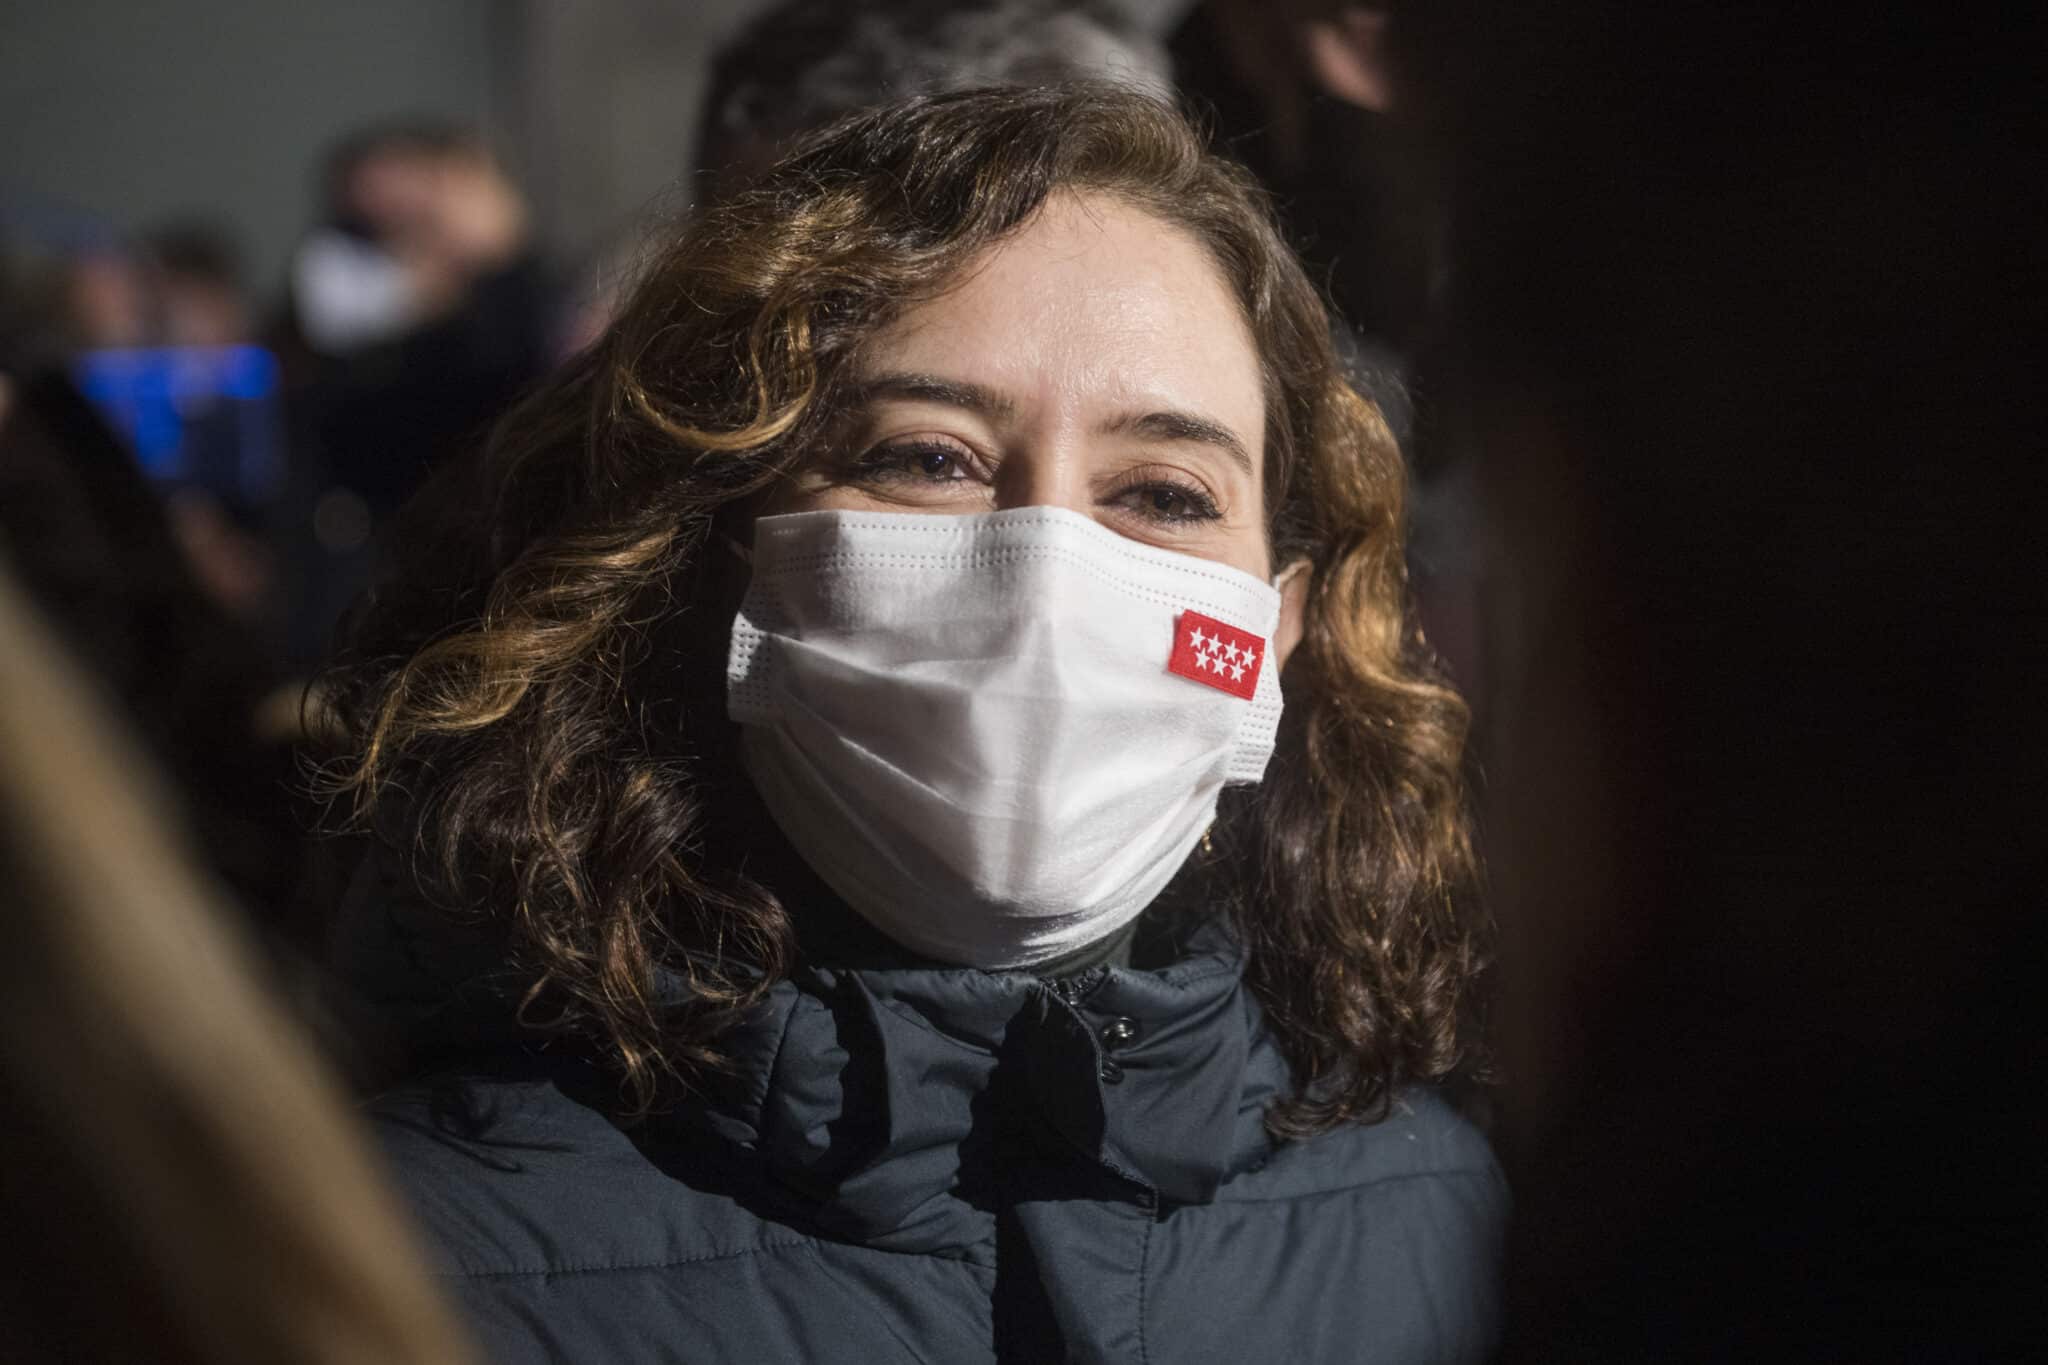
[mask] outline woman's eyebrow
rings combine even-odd
[[[1016,405],[1013,400],[990,388],[964,381],[952,380],[922,372],[883,372],[857,380],[853,397],[857,406],[863,406],[878,399],[891,398],[931,402],[965,409],[993,421],[1002,421],[1014,415]]]
[[[1198,443],[1221,450],[1240,466],[1246,477],[1256,477],[1253,459],[1245,445],[1230,429],[1210,419],[1181,411],[1163,410],[1137,414],[1127,414],[1111,420],[1098,429],[1104,434],[1138,435],[1158,440]]]

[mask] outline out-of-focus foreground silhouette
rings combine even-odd
[[[111,730],[87,678],[66,661],[7,576],[0,581],[0,874],[7,910],[0,922],[0,1223],[8,1229],[0,1272],[0,1357],[12,1361],[447,1363],[468,1358],[336,1086],[285,1010],[255,983],[254,961],[173,835],[143,755]]]
[[[1515,1360],[2006,1359],[2037,1345],[2036,1268],[2045,1262],[2037,1140],[2018,1120],[2038,1052],[2043,628],[2033,470],[2043,415],[2021,298],[2039,227],[2020,205],[2025,160],[2013,142],[2034,83],[1997,29],[1941,11],[1890,5],[1842,16],[1813,9],[1539,1],[1510,7],[1452,2],[1413,8],[1404,36],[1403,82],[1444,196],[1450,281],[1435,399],[1457,452],[1478,462],[1502,555],[1492,597],[1493,877],[1503,929],[1504,1150],[1517,1191],[1507,1357]]]

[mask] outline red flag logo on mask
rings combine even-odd
[[[1243,698],[1253,698],[1267,643],[1259,637],[1194,611],[1185,611],[1178,618],[1173,648],[1167,666],[1169,671]]]

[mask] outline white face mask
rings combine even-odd
[[[326,354],[343,354],[398,337],[414,326],[421,314],[417,288],[407,267],[380,247],[334,229],[320,229],[309,235],[298,249],[292,264],[292,287],[300,327],[311,347]]]
[[[1276,666],[1266,657],[1281,609],[1277,589],[1232,567],[1139,544],[1065,509],[1029,508],[966,516],[819,511],[761,518],[756,525],[752,581],[734,626],[728,665],[729,715],[744,725],[743,760],[770,813],[816,872],[859,913],[898,942],[930,958],[985,967],[1025,967],[1078,950],[1128,924],[1160,893],[1211,824],[1223,785],[1259,781],[1272,751],[1282,704]]]

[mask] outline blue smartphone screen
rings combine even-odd
[[[256,507],[273,501],[282,488],[284,471],[277,359],[269,351],[251,344],[220,347],[172,347],[87,351],[74,360],[74,381],[132,448],[145,475],[163,485],[200,487],[231,503]]]

